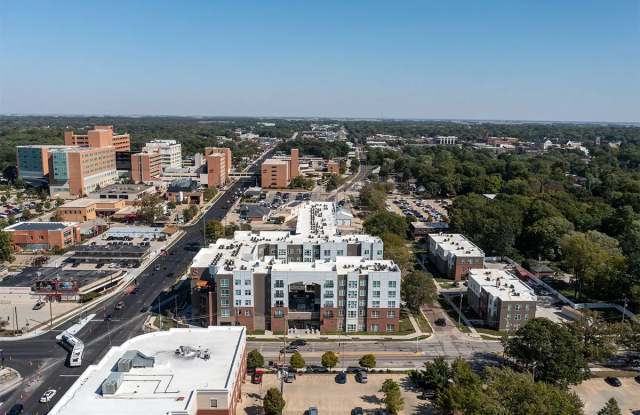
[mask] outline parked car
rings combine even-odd
[[[43,394],[39,401],[41,402],[39,403],[47,403],[51,401],[56,394],[57,391],[54,389],[49,389]]]
[[[290,342],[290,346],[294,346],[301,347],[305,346],[307,343],[305,340],[301,339],[297,339]]]
[[[609,385],[616,387],[621,387],[622,385],[622,383],[618,377],[613,377],[609,376],[611,377],[606,377],[605,380]]]
[[[357,373],[363,370],[363,368],[356,366],[350,366],[346,368],[346,373],[356,374]]]
[[[636,382],[640,384],[640,375],[636,376],[635,375],[634,379]]]
[[[318,365],[311,365],[306,367],[306,372],[311,373],[327,373],[329,370],[326,368],[322,366]]]
[[[293,383],[296,378],[296,374],[294,372],[290,371],[286,373],[285,380],[286,383]]]
[[[298,351],[299,347],[290,345],[286,347],[281,349],[280,352],[281,353],[293,353],[297,351]]]
[[[357,407],[353,409],[352,408],[351,415],[364,415],[364,411],[363,408],[359,407]]]
[[[337,384],[346,384],[347,382],[347,375],[344,371],[337,374],[335,379]]]
[[[125,308],[125,303],[122,301],[118,302],[115,306],[115,310],[121,310]]]
[[[438,326],[446,326],[446,320],[442,317],[435,320],[435,324]]]
[[[261,384],[263,380],[263,370],[259,369],[256,369],[254,373],[252,375],[251,382],[254,384]]]
[[[40,300],[38,300],[34,306],[31,308],[34,310],[38,310],[44,307],[45,303],[44,301]]]
[[[318,408],[314,406],[313,406],[309,408],[307,412],[308,415],[318,415]]]
[[[364,371],[360,371],[356,374],[356,378],[355,376],[357,382],[362,383],[364,384],[368,382],[368,376],[366,372]]]
[[[149,309],[149,307],[145,305],[143,305],[140,310],[141,313],[144,313],[148,311]]]

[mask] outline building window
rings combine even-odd
[[[386,327],[386,331],[389,332],[394,332],[395,330],[395,326],[392,324],[387,324]]]
[[[515,314],[514,320],[519,321],[521,319],[521,315],[518,313],[519,314]]]
[[[324,307],[327,308],[333,308],[334,306],[334,305],[333,301],[328,300],[330,301],[325,301]]]
[[[379,324],[372,324],[371,327],[370,331],[373,332],[379,332]]]
[[[333,291],[327,290],[326,292],[325,290],[324,297],[327,298],[333,298],[334,296],[334,295]]]
[[[324,283],[324,287],[327,288],[333,288],[334,286],[333,280],[326,280]]]
[[[345,302],[344,301],[343,299],[339,299],[338,302],[338,307],[344,307]]]
[[[520,304],[516,304],[515,307],[515,311],[519,311],[520,309]]]
[[[380,288],[380,281],[378,280],[374,280],[372,284],[373,286],[373,288]]]
[[[356,324],[347,324],[347,332],[355,332],[356,330]]]
[[[236,299],[235,302],[235,306],[238,307],[242,305],[242,300]]]
[[[373,292],[373,298],[380,298],[380,291],[378,290],[374,291]]]
[[[355,318],[357,317],[356,312],[355,310],[348,310],[347,313],[347,318]]]
[[[395,311],[388,311],[387,314],[387,318],[395,318]]]
[[[218,404],[217,399],[210,399],[209,402],[210,408],[217,408],[218,406]]]
[[[251,294],[251,290],[245,290],[245,295],[250,296]]]
[[[360,290],[359,291],[359,296],[364,297],[366,296],[366,290],[362,289]]]
[[[224,307],[228,307],[229,305],[229,299],[225,298],[221,299],[221,306]]]
[[[220,287],[227,288],[229,287],[229,280],[227,279],[220,279]]]
[[[340,249],[341,250],[337,250],[336,252],[336,256],[342,256],[345,254],[343,253],[344,251]]]
[[[380,316],[380,312],[378,311],[372,311],[371,314],[371,318],[379,318]]]
[[[396,308],[396,301],[388,301],[388,308]]]
[[[345,290],[343,289],[339,289],[338,294],[339,296],[344,297],[345,295]]]
[[[226,309],[221,309],[221,316],[224,317],[230,317],[230,310],[225,308]]]
[[[274,317],[278,318],[282,318],[284,315],[284,311],[282,310],[275,310],[274,315]]]
[[[364,317],[365,315],[365,309],[363,308],[359,308],[358,311],[358,316],[360,317]]]
[[[284,286],[284,281],[282,280],[275,280],[275,284],[274,287],[277,288],[283,288]]]
[[[398,282],[394,281],[388,281],[388,287],[391,288],[396,288],[396,283]]]
[[[348,305],[347,308],[357,308],[357,301],[348,301]]]
[[[348,291],[348,298],[357,298],[358,294],[358,292],[356,291],[350,291],[352,290]]]
[[[241,285],[241,281],[240,279],[236,279],[234,282],[235,285],[237,286]]]
[[[235,295],[240,296],[242,292],[242,290],[238,289],[236,290],[235,291]]]
[[[228,289],[222,289],[221,292],[221,296],[226,297],[228,297],[230,294],[230,290]]]
[[[333,312],[330,310],[326,310],[328,311],[325,311],[323,315],[325,319],[326,318],[333,318]]]
[[[376,300],[372,301],[372,307],[375,308],[379,308],[380,306],[380,301]]]
[[[251,315],[251,310],[245,310],[245,315],[246,317],[250,317]]]
[[[388,297],[391,298],[395,298],[396,296],[396,291],[389,291],[388,293]]]
[[[338,316],[343,317],[344,315],[344,310],[342,309],[338,309]]]
[[[245,300],[245,306],[251,306],[251,300]]]
[[[284,292],[281,290],[276,290],[274,294],[274,297],[277,298],[284,298]]]
[[[365,279],[360,279],[359,282],[360,287],[366,287],[367,283],[367,280]]]
[[[324,250],[324,256],[327,257],[331,256],[331,251],[329,250]]]
[[[344,287],[346,285],[346,281],[344,279],[340,279],[339,281],[339,285],[340,287]]]
[[[357,288],[358,286],[358,282],[356,280],[352,280],[348,282],[348,288],[353,289]]]

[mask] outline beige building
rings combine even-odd
[[[327,172],[330,174],[336,175],[340,175],[340,166],[338,162],[331,160],[330,159],[327,163]]]
[[[88,221],[96,219],[98,217],[105,217],[113,215],[118,211],[124,208],[126,204],[124,200],[106,200],[86,198],[82,198],[65,203],[57,209],[57,214],[60,220],[68,222],[78,222],[82,223]]]
[[[129,134],[114,134],[112,125],[95,125],[92,130],[87,131],[87,134],[76,134],[72,131],[69,130],[64,132],[65,145],[71,145],[83,147],[101,148],[104,147],[114,147],[117,152],[126,152],[131,151]]]
[[[160,178],[162,166],[162,157],[160,153],[156,151],[151,151],[149,152],[144,152],[132,154],[131,159],[131,178],[134,183],[149,183]]]
[[[288,187],[292,179],[300,175],[299,168],[299,153],[298,149],[292,149],[290,159],[268,159],[263,162],[261,168],[261,188],[284,188]]]
[[[74,147],[55,148],[48,152],[51,156],[50,165],[50,193],[52,197],[70,198],[83,196],[100,188],[107,186],[116,182],[118,178],[116,167],[115,147],[92,148]]]
[[[229,148],[222,148],[206,147],[205,152],[207,184],[208,187],[220,187],[225,185],[229,178],[229,174],[231,170],[232,156],[231,152]]]

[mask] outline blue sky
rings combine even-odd
[[[220,0],[148,1],[20,1],[4,1],[0,10],[0,113],[302,116],[507,119],[605,121],[640,121],[640,1],[632,0],[386,1],[224,1]]]

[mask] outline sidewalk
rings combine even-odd
[[[5,367],[0,370],[0,397],[10,392],[18,386],[19,386],[22,381],[22,377],[18,371],[9,367]]]

